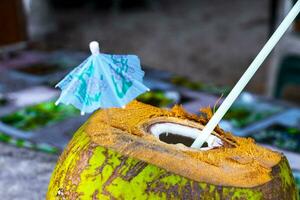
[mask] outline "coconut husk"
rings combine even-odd
[[[208,108],[202,110],[206,115],[199,116],[187,113],[181,106],[176,106],[170,110],[158,108],[134,101],[122,109],[114,108],[96,112],[91,117],[77,132],[60,158],[51,179],[46,199],[173,199],[298,199],[293,177],[286,158],[281,154],[257,145],[253,139],[237,137],[217,127],[212,134],[222,140],[223,145],[206,151],[197,150],[181,145],[168,144],[161,141],[149,131],[152,126],[158,123],[173,123],[202,130],[212,113]]]

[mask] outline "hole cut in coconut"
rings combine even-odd
[[[169,133],[163,133],[159,135],[159,140],[169,144],[182,144],[188,147],[190,147],[193,143],[195,139],[188,137],[180,135]],[[208,144],[206,143],[204,143],[203,147],[208,147]]]
[[[165,122],[166,123],[160,122],[162,123],[156,123],[151,125],[149,132],[159,139],[159,140],[168,144],[181,144],[190,147],[199,134],[201,134],[201,130],[198,129],[193,127],[187,126],[180,124]],[[218,147],[223,146],[223,143],[221,139],[213,135],[210,135],[206,142],[203,145],[200,149],[201,150],[207,150]]]

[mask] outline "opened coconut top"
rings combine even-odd
[[[266,183],[271,180],[271,170],[282,160],[282,155],[255,144],[254,139],[237,137],[217,127],[203,148],[199,149],[194,149],[189,147],[208,121],[212,114],[211,110],[207,108],[200,111],[206,115],[199,116],[187,113],[181,106],[174,106],[171,110],[163,109],[152,106],[135,101],[133,101],[123,109],[119,108],[115,108],[97,111],[85,125],[85,132],[90,136],[92,141],[101,146],[113,149],[122,154],[144,161],[195,181],[204,182],[219,185],[242,187],[254,187]]]

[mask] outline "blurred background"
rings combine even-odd
[[[170,107],[176,104],[182,104],[188,111],[199,114],[199,107],[218,105],[238,80],[289,10],[295,1],[291,0],[262,0],[258,1],[236,0],[223,1],[219,0],[202,1],[194,0],[179,0],[175,2],[170,0],[1,0],[0,5],[0,167],[0,196],[4,199],[43,199],[46,192],[49,179],[57,158],[78,127],[86,120],[88,116],[81,117],[76,109],[70,106],[54,106],[54,101],[60,93],[53,86],[72,69],[83,61],[89,54],[88,43],[93,40],[100,41],[100,52],[114,54],[135,54],[139,56],[146,72],[145,83],[152,91],[141,95],[138,100],[160,107]],[[300,64],[300,18],[298,17],[249,84],[244,92],[227,114],[222,122],[220,127],[237,135],[251,137],[261,144],[286,153],[300,188]]]

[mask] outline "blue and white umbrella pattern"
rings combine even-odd
[[[80,110],[82,115],[85,113],[90,113],[100,108],[123,107],[138,96],[143,93],[149,90],[143,83],[144,72],[141,67],[139,58],[135,55],[113,55],[100,53],[98,42],[94,41],[90,43],[90,47],[92,54],[82,63],[72,71],[62,80],[55,86],[61,88],[61,94],[56,103],[72,104],[73,105]]]

